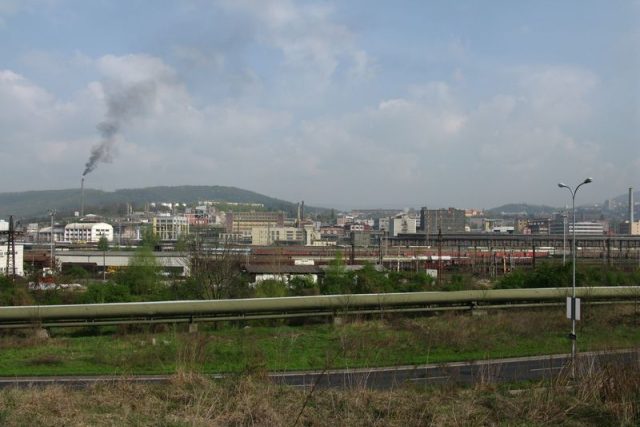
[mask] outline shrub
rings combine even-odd
[[[131,301],[131,296],[129,289],[126,285],[110,282],[105,283],[97,283],[91,284],[87,287],[87,291],[80,297],[81,302],[86,304],[93,303],[105,303],[126,302]]]
[[[269,279],[270,280],[265,280],[257,284],[255,290],[255,297],[259,298],[282,297],[287,296],[287,288],[285,283],[281,280]]]
[[[25,284],[17,281],[13,282],[8,278],[4,276],[0,276],[0,306],[29,305],[33,303],[33,299],[28,292]]]
[[[316,295],[320,294],[320,290],[318,284],[309,276],[297,276],[290,279],[289,284],[289,294],[296,296],[303,296]]]

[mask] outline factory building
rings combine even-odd
[[[152,218],[152,230],[153,234],[163,241],[177,241],[182,236],[187,236],[189,233],[189,222],[187,217],[183,216],[160,215]]]
[[[109,224],[101,222],[96,223],[73,223],[67,224],[64,228],[64,241],[82,243],[94,243],[98,242],[100,238],[104,236],[109,242],[113,241],[113,227]]]
[[[606,231],[605,226],[602,222],[592,221],[581,221],[575,223],[575,235],[603,235]],[[560,235],[564,233],[564,229],[565,225],[563,219],[561,218],[550,221],[550,234],[556,234]],[[566,224],[566,230],[567,234],[572,235],[573,233],[573,223],[569,220]]]
[[[296,227],[263,227],[252,227],[251,232],[251,241],[252,245],[260,245],[262,246],[276,244],[302,244],[304,241],[304,230]]]
[[[20,276],[24,276],[23,259],[24,250],[22,244],[15,244],[15,269],[16,275]],[[5,241],[4,243],[0,244],[0,275],[7,275],[7,259],[9,256],[9,252],[8,245]]]
[[[538,218],[536,219],[531,219],[527,220],[527,224],[526,228],[528,231],[524,234],[545,235],[549,234],[550,230],[550,224],[551,220],[548,218]],[[562,229],[560,232],[562,233]]]
[[[465,210],[452,208],[444,209],[427,209],[426,207],[422,207],[420,211],[420,229],[429,234],[436,234],[441,231],[444,234],[464,233],[465,231],[466,219]]]
[[[285,217],[283,212],[259,212],[254,211],[250,212],[227,212],[226,217],[226,233],[238,236],[240,240],[249,241],[252,236],[252,228],[261,227],[276,229],[276,228],[285,226]]]
[[[389,219],[389,235],[395,237],[399,234],[415,234],[417,226],[417,219],[407,214],[399,214],[394,217]]]
[[[636,235],[640,235],[640,220],[632,222],[626,221],[620,224],[619,229],[619,233],[622,234]]]

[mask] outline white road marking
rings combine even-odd
[[[409,381],[423,381],[439,379],[447,379],[451,377],[447,376],[431,376],[433,377],[415,378],[410,378]]]
[[[565,367],[563,366],[559,366],[561,367],[556,367],[538,368],[530,369],[531,372],[539,371],[552,370],[557,370],[562,369]]]

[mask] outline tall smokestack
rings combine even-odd
[[[85,201],[84,188],[84,175],[81,179],[81,201],[80,214],[80,218],[83,218],[84,216],[84,205]]]
[[[630,227],[633,227],[634,217],[634,208],[633,191],[633,187],[629,187],[629,215]]]

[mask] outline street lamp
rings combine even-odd
[[[50,262],[51,274],[53,274],[55,264],[54,255],[54,217],[56,213],[56,209],[50,209],[49,208],[48,213],[50,217]]]
[[[592,178],[589,177],[579,184],[573,189],[569,186],[563,183],[558,183],[558,187],[567,189],[571,193],[572,199],[572,214],[573,218],[572,227],[572,288],[571,311],[572,331],[569,337],[572,341],[572,370],[574,378],[575,376],[576,348],[577,335],[576,337],[576,225],[575,202],[575,197],[578,190],[581,186],[593,182]]]
[[[566,264],[566,248],[567,223],[567,215],[568,215],[567,211],[567,207],[565,205],[565,210],[562,214],[563,222],[563,260],[562,262],[563,268]]]

